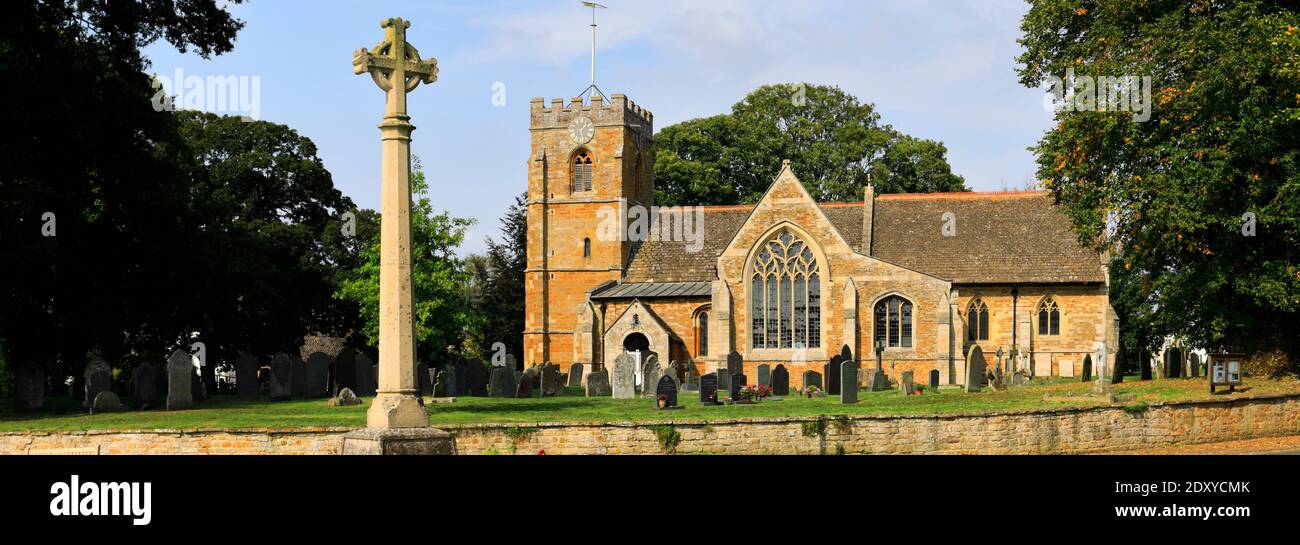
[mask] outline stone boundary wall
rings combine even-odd
[[[1300,394],[1288,394],[1155,404],[1139,411],[1117,406],[1051,409],[980,414],[946,415],[752,418],[710,422],[485,424],[440,426],[455,436],[459,454],[534,454],[543,449],[547,454],[660,454],[664,452],[655,431],[674,431],[681,437],[676,451],[733,454],[811,454],[844,452],[886,454],[1061,454],[1094,453],[1300,434]],[[0,454],[23,454],[55,449],[97,449],[100,454],[338,454],[346,427],[161,430],[0,433]]]

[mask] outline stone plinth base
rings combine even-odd
[[[342,455],[456,455],[455,440],[451,434],[435,428],[424,427],[422,428],[368,428],[347,433],[343,437]]]

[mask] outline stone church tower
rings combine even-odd
[[[540,97],[530,103],[531,154],[528,161],[527,264],[525,275],[526,308],[523,363],[526,368],[549,362],[565,366],[575,361],[575,354],[592,352],[592,343],[599,343],[600,309],[589,306],[587,294],[600,285],[622,278],[632,248],[621,228],[615,237],[600,229],[603,220],[625,222],[624,206],[652,206],[654,193],[653,115],[618,93],[607,103],[594,92],[589,103],[576,96],[566,105],[562,99],[554,99],[548,107]],[[592,335],[574,334],[581,328]]]

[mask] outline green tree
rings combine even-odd
[[[413,249],[414,312],[418,356],[431,366],[446,363],[455,351],[462,347],[467,329],[475,318],[467,301],[465,286],[472,280],[463,261],[454,253],[463,241],[465,230],[474,223],[472,219],[455,218],[446,213],[435,213],[427,193],[429,188],[418,158],[413,161],[411,189],[415,198],[411,209]],[[365,247],[361,265],[350,278],[343,280],[334,297],[359,304],[364,325],[362,331],[372,346],[378,344],[380,251],[379,237],[377,232],[371,243]]]
[[[1111,250],[1156,311],[1152,323],[1205,347],[1250,350],[1277,345],[1294,358],[1300,357],[1300,150],[1300,18],[1294,3],[1259,1],[1154,0],[1135,2],[1043,0],[1034,2],[1021,24],[1023,52],[1017,68],[1022,85],[1038,88],[1050,76],[1064,78],[1070,69],[1078,76],[1151,76],[1153,115],[1143,123],[1127,112],[1057,111],[1056,124],[1036,146],[1039,178],[1055,195],[1078,230],[1081,244]]]
[[[816,200],[824,201],[860,201],[870,173],[878,193],[917,191],[965,191],[964,180],[952,173],[946,159],[946,149],[941,143],[913,138],[882,124],[873,107],[833,86],[799,84],[761,86],[732,107],[732,113],[691,120],[663,128],[656,136],[656,203],[666,205],[755,203],[767,189],[785,158],[791,160],[802,182]]]
[[[526,193],[518,195],[501,220],[501,240],[487,239],[488,252],[483,256],[474,256],[469,265],[473,278],[473,305],[479,318],[471,329],[470,340],[484,358],[492,356],[492,345],[497,342],[504,343],[508,352],[516,357],[518,366],[522,366],[525,297],[524,288],[524,273],[526,265],[527,231]]]

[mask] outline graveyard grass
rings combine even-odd
[[[842,405],[837,395],[810,399],[792,395],[780,401],[767,400],[751,405],[700,406],[697,392],[681,392],[678,398],[684,409],[667,411],[656,410],[651,399],[586,398],[576,387],[557,397],[517,399],[460,397],[453,403],[427,403],[434,427],[441,424],[576,422],[699,422],[754,417],[799,417],[857,415],[965,414],[1095,405],[1099,402],[1082,399],[1067,401],[1044,401],[1045,393],[1057,398],[1072,393],[1077,396],[1090,392],[1092,384],[1060,380],[999,392],[989,390],[968,394],[955,388],[904,397],[895,389],[881,392],[860,391],[858,404]],[[272,403],[265,400],[243,400],[230,396],[216,396],[185,411],[150,410],[87,415],[65,398],[49,400],[49,405],[62,403],[70,414],[54,415],[49,412],[29,414],[0,413],[0,432],[151,429],[288,428],[336,426],[363,427],[370,398],[362,406],[328,407],[325,399],[299,400]],[[1300,393],[1300,381],[1293,378],[1278,380],[1251,379],[1234,394],[1210,395],[1204,379],[1167,379],[1141,382],[1132,377],[1114,387],[1117,394],[1132,394],[1133,398],[1119,403],[1126,407],[1141,407],[1159,402],[1289,393]]]

